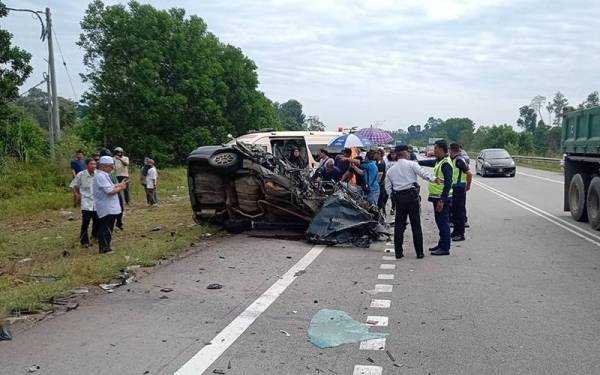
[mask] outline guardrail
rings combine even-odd
[[[560,172],[562,167],[562,159],[556,158],[541,157],[531,156],[512,156],[513,159],[517,164],[530,167],[547,170],[553,171]]]

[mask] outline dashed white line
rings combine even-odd
[[[392,261],[396,260],[395,256],[384,256],[383,255],[382,260],[388,261]]]
[[[388,270],[392,270],[396,268],[396,265],[394,264],[381,264],[380,267],[380,269]]]
[[[378,277],[379,280],[393,280],[394,278],[394,274],[379,274]]]
[[[375,292],[378,293],[387,293],[392,292],[393,288],[393,285],[385,284],[376,284],[375,287]]]
[[[378,366],[372,366],[356,365],[354,368],[353,375],[382,375],[383,371],[382,367]]]
[[[292,283],[298,277],[294,275],[299,271],[306,269],[319,255],[325,248],[325,246],[315,246],[257,299],[239,315],[215,337],[211,341],[212,344],[205,346],[177,371],[176,370],[175,375],[197,375],[201,374],[209,368],[246,330]]]
[[[529,174],[521,172],[515,172],[519,175],[522,175],[530,177],[535,178],[546,181],[560,184],[564,184],[564,181],[556,180],[540,176]]]
[[[387,316],[369,316],[368,315],[366,323],[372,326],[383,327],[388,326],[388,322],[389,320]]]
[[[391,300],[377,299],[373,299],[371,302],[370,307],[373,308],[378,308],[387,309],[391,307]]]
[[[385,248],[384,252],[386,253],[390,253],[394,252],[394,249],[390,248]]]
[[[363,341],[360,344],[360,350],[373,350],[380,351],[385,350],[386,340],[385,338],[378,338],[380,339],[375,339]]]

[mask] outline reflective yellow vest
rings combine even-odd
[[[456,160],[461,157],[460,156],[459,154],[455,159],[452,160],[453,172],[453,181],[452,185],[455,186],[466,187],[467,181],[467,175],[460,170],[456,165]]]
[[[454,170],[456,169],[450,157],[448,156],[436,162],[433,171],[434,176],[444,180],[444,176],[442,170],[442,164],[449,164],[453,169],[453,185],[454,183]],[[440,198],[444,188],[444,183],[438,184],[434,182],[429,182],[429,198]],[[452,197],[452,189],[451,187],[448,193],[448,197]],[[455,175],[458,177],[458,174]]]

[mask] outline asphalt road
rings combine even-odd
[[[233,236],[206,242],[185,257],[159,269],[114,293],[86,299],[77,310],[48,320],[28,330],[16,332],[13,342],[0,342],[0,374],[25,374],[31,365],[40,365],[37,374],[176,374],[418,374],[599,374],[600,366],[600,234],[573,220],[562,209],[562,175],[519,167],[516,178],[479,178],[468,196],[468,240],[453,247],[450,257],[415,259],[408,235],[404,260],[387,260],[386,243],[376,243],[370,248],[317,248],[303,242]],[[350,344],[331,349],[319,349],[307,341],[307,329],[312,316],[323,308],[343,310],[359,321],[378,319],[384,324],[370,330],[390,333],[387,338],[366,351],[368,345]],[[423,214],[426,245],[433,245],[437,237],[432,218],[432,209],[424,199]],[[390,308],[371,307],[374,299],[389,301]],[[207,284],[216,282],[225,285],[221,290],[206,290]],[[387,286],[391,291],[372,294],[377,284]],[[159,292],[164,287],[173,288],[172,293]],[[394,279],[380,279],[384,273]]]

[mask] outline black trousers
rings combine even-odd
[[[127,188],[121,192],[123,192],[123,197],[126,204],[129,205],[130,203],[130,197],[129,186],[129,182],[127,182]],[[120,183],[124,180],[129,178],[125,176],[124,176],[116,176],[118,182]]]
[[[452,212],[451,216],[454,229],[453,230],[452,236],[458,235],[463,237],[465,233],[466,211],[466,191],[464,187],[453,187]]]
[[[385,214],[385,210],[387,203],[388,199],[388,195],[386,189],[385,191],[385,186],[381,185],[380,186],[380,194],[378,200],[378,207],[379,209],[384,211]]]
[[[86,245],[90,243],[90,240],[88,234],[88,229],[91,220],[92,223],[92,232],[91,234],[94,239],[98,237],[98,228],[99,220],[95,211],[82,210],[82,220],[80,234],[80,242],[82,245]]]
[[[419,196],[416,189],[409,189],[397,192],[393,192],[392,197],[392,201],[395,205],[395,223],[394,240],[396,256],[403,255],[403,248],[404,234],[407,224],[407,215],[410,221],[416,255],[423,254],[423,237],[420,216],[420,203]]]
[[[111,247],[112,233],[113,232],[115,223],[119,215],[107,215],[99,219],[98,235],[99,249],[99,253],[105,253],[111,251]]]

